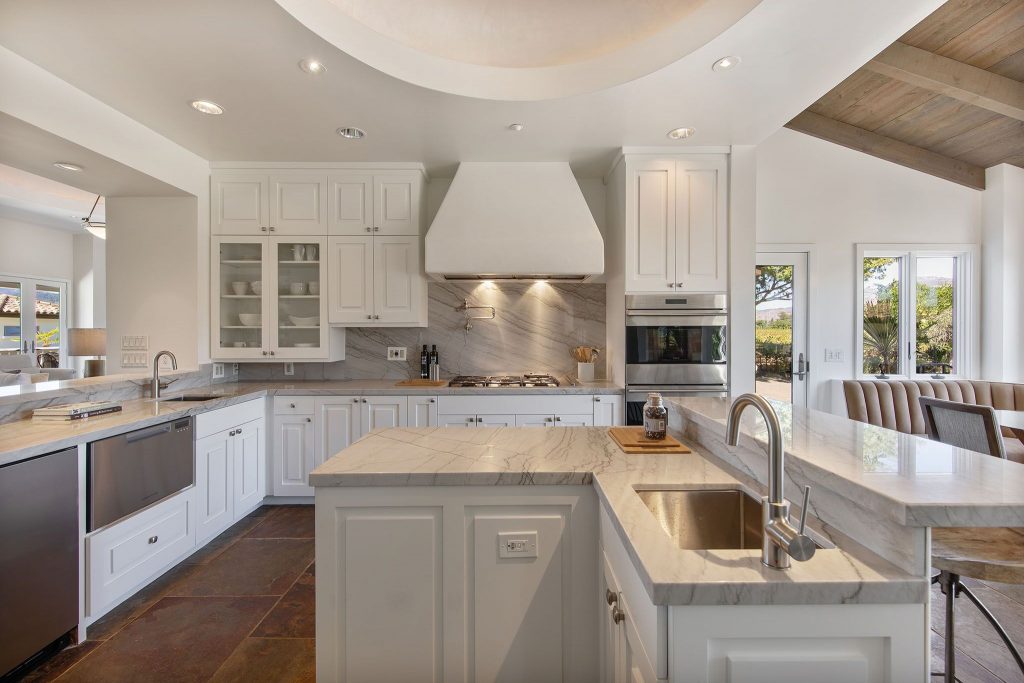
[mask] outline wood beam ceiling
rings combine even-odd
[[[985,188],[985,170],[981,167],[955,159],[814,113],[805,111],[789,122],[786,127],[818,138],[969,187],[980,190]]]
[[[1018,120],[1024,120],[1024,83],[939,55],[897,41],[865,65],[870,71]]]

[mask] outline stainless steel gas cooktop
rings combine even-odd
[[[522,375],[471,376],[458,376],[449,381],[449,386],[454,387],[486,388],[503,387],[555,387],[559,386],[558,380],[550,374],[528,373]]]

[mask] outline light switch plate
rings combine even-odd
[[[387,359],[393,361],[407,361],[407,347],[387,347]]]
[[[538,558],[538,532],[534,531],[528,532],[499,532],[498,537],[498,546],[499,558]]]
[[[843,362],[844,354],[842,349],[833,349],[825,348],[825,362]]]

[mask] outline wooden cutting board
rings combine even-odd
[[[424,387],[438,387],[445,386],[449,383],[445,380],[438,380],[422,379],[416,378],[418,379],[410,379],[397,382],[395,386]]]
[[[629,427],[613,427],[608,430],[609,435],[626,454],[653,454],[692,453],[691,449],[670,435],[663,440],[649,440],[644,437],[643,427],[633,426]]]

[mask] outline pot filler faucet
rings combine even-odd
[[[159,375],[159,365],[161,357],[166,355],[170,359],[172,369],[177,370],[177,364],[176,358],[172,352],[167,350],[159,351],[154,357],[153,364],[153,373],[151,387],[152,399],[159,399],[161,389],[169,385],[170,382],[161,383]]]
[[[762,554],[762,563],[771,568],[786,569],[790,567],[790,557],[799,561],[807,561],[814,555],[816,548],[814,543],[804,532],[810,492],[810,486],[805,487],[799,527],[795,528],[789,523],[790,505],[784,498],[784,455],[781,426],[777,415],[769,402],[759,395],[747,393],[736,398],[731,405],[728,417],[726,442],[730,446],[736,446],[738,442],[740,418],[745,408],[754,407],[763,417],[767,426],[770,463],[768,480],[769,495],[762,498],[762,520],[764,527]]]

